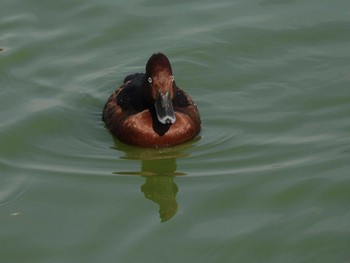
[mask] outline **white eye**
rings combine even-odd
[[[174,79],[174,76],[171,76],[171,80],[173,83]]]
[[[148,80],[148,81],[151,85],[152,82],[152,79],[153,78],[149,77]]]

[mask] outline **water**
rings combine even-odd
[[[350,180],[349,176],[350,142],[350,105],[349,78],[350,5],[348,1],[280,1],[276,0],[244,1],[180,1],[168,3],[163,1],[5,1],[0,11],[0,150],[0,262],[350,262]],[[200,110],[203,126],[200,136],[187,144],[167,149],[141,149],[125,145],[113,139],[100,120],[103,104],[127,74],[142,71],[149,56],[158,51],[165,52],[171,61],[177,83],[193,97]]]

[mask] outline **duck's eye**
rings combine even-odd
[[[153,78],[149,77],[148,80],[148,81],[151,85],[152,82],[152,79]]]
[[[174,76],[171,76],[171,80],[173,83],[174,79]]]

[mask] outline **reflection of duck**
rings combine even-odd
[[[176,168],[176,163],[175,159],[165,159],[167,160],[162,160],[142,161],[142,172],[149,172],[154,173],[156,169],[158,174],[157,176],[147,176],[146,179],[145,184],[140,187],[146,198],[158,203],[160,216],[162,222],[166,221],[173,217],[176,214],[178,206],[176,200],[176,195],[178,191],[178,188],[174,181],[174,177],[170,173],[175,172]]]
[[[155,202],[159,205],[159,210],[161,221],[164,222],[173,217],[177,213],[178,205],[176,199],[176,195],[178,191],[178,187],[175,183],[174,180],[176,176],[186,175],[185,174],[177,171],[176,159],[178,158],[187,156],[186,151],[191,145],[190,143],[174,147],[158,149],[146,148],[136,148],[120,143],[116,140],[116,149],[123,151],[125,154],[124,159],[135,160],[141,160],[142,164],[142,168],[141,171],[125,172],[115,172],[115,174],[130,175],[140,175],[145,178],[145,182],[141,187],[141,191],[144,193],[145,197]]]
[[[163,147],[177,145],[193,139],[200,132],[200,118],[197,108],[190,97],[182,90],[175,83],[170,63],[165,54],[159,53],[151,56],[147,63],[145,74],[135,74],[127,76],[124,80],[124,84],[111,95],[106,103],[103,112],[103,120],[114,135],[122,141],[128,144],[145,147]]]

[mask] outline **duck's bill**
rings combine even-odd
[[[159,92],[156,99],[155,104],[156,114],[159,122],[163,124],[171,124],[175,123],[176,119],[175,114],[171,100],[168,92],[164,95],[160,92]]]

